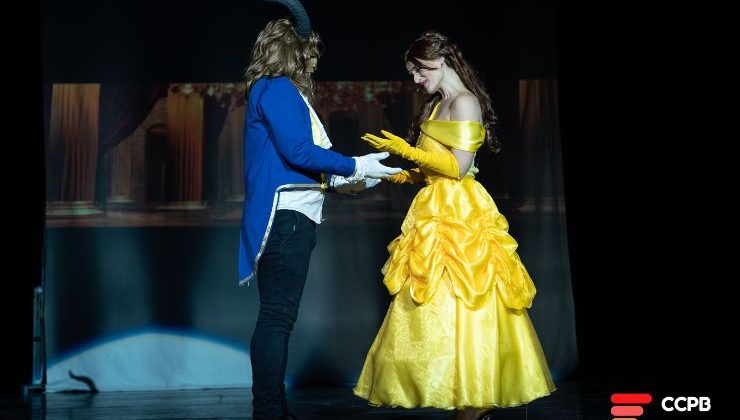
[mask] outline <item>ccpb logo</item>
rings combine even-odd
[[[613,405],[610,412],[614,416],[612,420],[635,420],[644,414],[644,407],[652,402],[652,395],[647,393],[616,393],[611,395],[611,401]],[[706,412],[711,410],[711,399],[708,397],[681,396],[677,397],[668,396],[661,399],[661,408],[666,412],[690,412],[695,411]]]

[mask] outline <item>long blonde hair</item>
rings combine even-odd
[[[321,41],[318,35],[314,32],[306,39],[301,38],[296,31],[295,27],[289,19],[284,18],[270,21],[258,35],[253,48],[251,61],[245,71],[245,81],[247,96],[255,81],[264,76],[272,77],[287,76],[300,92],[304,94],[309,100],[313,102],[314,86],[311,74],[305,71],[307,62],[310,58],[319,57]]]

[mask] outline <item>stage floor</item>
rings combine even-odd
[[[0,418],[66,419],[251,419],[251,390],[247,388],[233,389],[178,390],[164,391],[107,392],[95,394],[72,393],[30,394],[24,404],[0,404]],[[289,408],[301,420],[446,420],[451,418],[451,412],[434,409],[393,409],[368,406],[365,401],[353,395],[350,388],[333,388],[295,389],[288,391]],[[599,384],[570,381],[557,382],[558,390],[549,396],[523,406],[497,410],[494,419],[562,420],[610,419],[610,395],[612,391]],[[659,418],[647,411],[643,419]]]

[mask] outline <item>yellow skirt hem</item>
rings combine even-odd
[[[357,390],[358,389],[353,389],[353,394],[366,400],[368,404],[374,407],[414,409],[417,408],[434,408],[446,410],[462,410],[470,408],[478,409],[511,408],[527,404],[537,399],[551,395],[558,388],[554,387],[547,392],[533,395],[532,395],[521,401],[504,404],[494,402],[483,406],[466,406],[452,405],[448,406],[436,405],[432,403],[424,405],[418,405],[402,403],[374,401],[370,399],[368,394]]]

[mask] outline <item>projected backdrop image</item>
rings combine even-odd
[[[49,227],[94,226],[146,226],[227,224],[239,222],[243,197],[242,164],[242,133],[244,122],[245,100],[243,83],[180,83],[176,84],[55,84],[47,86],[47,163],[48,167],[47,214]],[[421,98],[408,82],[319,82],[317,88],[316,107],[337,151],[352,155],[367,154],[370,150],[359,138],[365,133],[388,129],[403,133],[408,127]],[[369,192],[376,197],[377,189]]]

